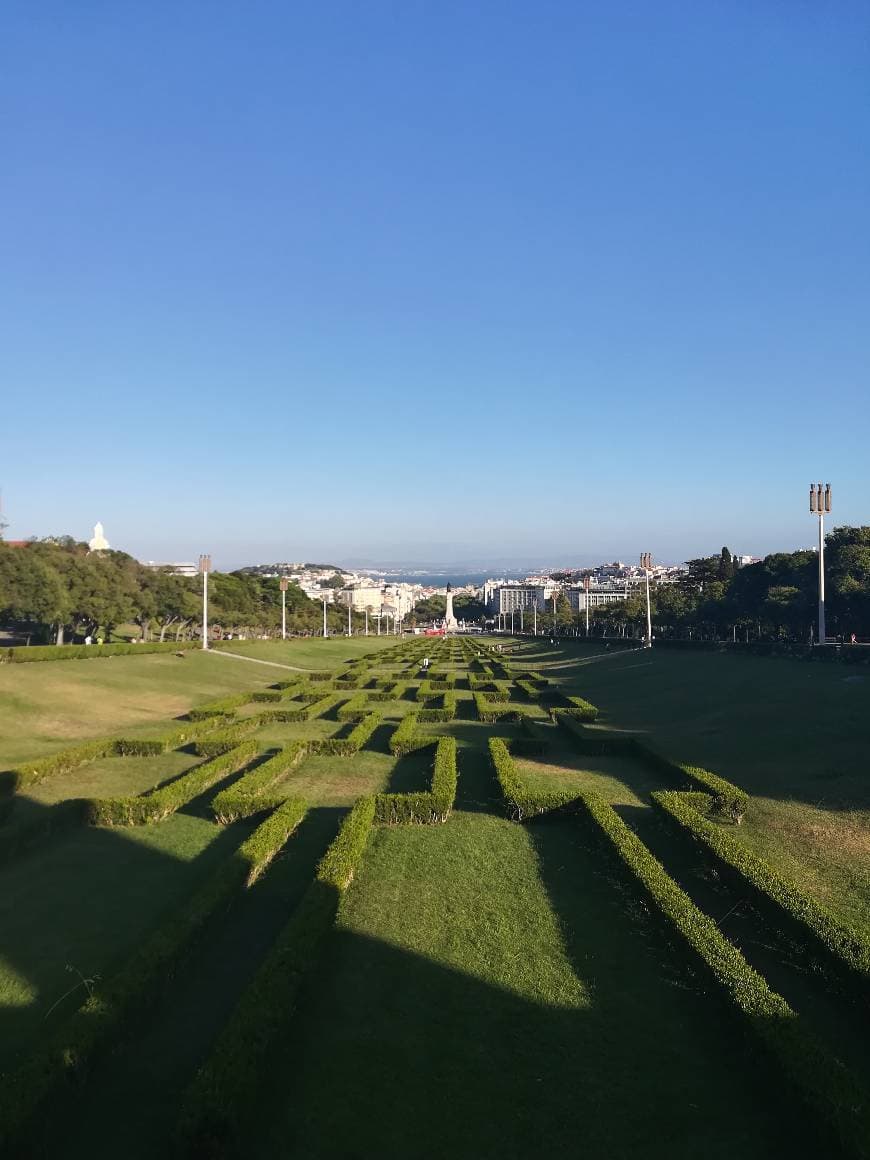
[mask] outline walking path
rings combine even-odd
[[[251,662],[289,670],[297,672],[308,672],[313,671],[297,666],[269,661],[238,654],[224,650],[209,649],[207,651],[212,655],[216,655],[226,657],[231,657]]]

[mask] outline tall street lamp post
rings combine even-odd
[[[282,577],[279,582],[282,601],[282,639],[286,639],[286,594],[288,587],[288,580],[286,577]]]
[[[640,564],[644,571],[645,578],[646,600],[647,624],[647,630],[645,647],[652,648],[652,642],[651,609],[650,596],[649,579],[652,566],[652,558],[651,554],[647,552],[642,554],[640,558]]]
[[[819,536],[818,562],[819,572],[818,623],[818,644],[826,644],[825,607],[824,567],[824,515],[831,513],[831,485],[818,483],[810,486],[810,513],[818,516]]]
[[[537,598],[536,602],[533,608],[533,634],[536,638],[537,634]]]
[[[347,633],[348,637],[352,636],[352,603],[349,599],[348,608],[348,628]]]
[[[202,626],[202,649],[207,650],[208,646],[208,575],[211,569],[211,557],[207,554],[201,554],[199,557],[199,570],[203,578],[203,603]]]
[[[585,634],[588,639],[589,633],[589,613],[590,591],[591,584],[590,577],[586,576],[584,579],[585,601]]]
[[[323,626],[322,633],[324,638],[326,638],[328,634],[327,631],[327,600],[324,595],[323,602]]]

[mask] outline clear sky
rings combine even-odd
[[[271,559],[581,562],[648,551],[666,561],[720,549],[759,553],[812,543],[806,495],[811,478],[834,483],[835,523],[870,523],[870,7],[865,3],[786,0],[585,3],[341,0],[310,3],[15,1],[5,6],[0,44],[0,378],[3,424],[0,479],[11,537],[67,532],[86,538],[99,518],[111,542],[143,558],[189,558],[209,550],[220,568]]]

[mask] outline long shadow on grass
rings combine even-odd
[[[766,1160],[779,1155],[836,1157],[827,1140],[821,1145],[802,1110],[785,1100],[774,1075],[746,1050],[731,1021],[707,996],[686,987],[659,958],[660,947],[626,909],[606,876],[597,875],[597,856],[574,844],[574,833],[553,831],[536,838],[545,881],[568,934],[570,956],[591,997],[589,1007],[551,1007],[420,956],[343,928],[334,932],[321,970],[302,999],[298,1019],[277,1047],[245,1131],[246,1158],[304,1157],[308,1160],[343,1160],[370,1157],[470,1160],[527,1160],[531,1157],[581,1156],[590,1160],[698,1160]],[[516,953],[534,954],[534,935]],[[438,907],[437,895],[420,906]]]
[[[168,1155],[171,1151],[171,1134],[179,1112],[178,1100],[271,945],[311,881],[315,865],[335,834],[343,809],[313,809],[264,876],[249,890],[239,890],[228,909],[214,916],[188,958],[156,997],[148,1022],[99,1065],[83,1087],[53,1106],[51,1120],[38,1132],[39,1155],[69,1157],[73,1160],[115,1159],[121,1138],[126,1160]]]
[[[51,839],[0,869],[0,957],[31,990],[30,998],[19,1005],[0,1006],[0,1041],[4,1058],[33,1043],[81,1004],[87,994],[79,978],[111,973],[166,910],[181,903],[195,887],[239,843],[243,830],[237,825],[218,830],[194,858],[176,857],[137,838],[145,830],[78,825],[52,834]],[[195,826],[193,820],[169,819],[154,826]],[[42,807],[49,818],[58,808]]]

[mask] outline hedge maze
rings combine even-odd
[[[276,1051],[334,945],[336,921],[375,831],[384,827],[441,827],[449,839],[456,810],[475,809],[531,831],[545,850],[549,827],[558,822],[589,843],[613,887],[613,908],[632,898],[660,929],[675,960],[765,1060],[773,1087],[797,1098],[835,1154],[870,1157],[869,1071],[859,1061],[870,992],[870,944],[740,843],[738,827],[753,805],[745,791],[708,770],[670,760],[642,738],[601,728],[594,704],[559,689],[555,680],[485,641],[462,637],[436,642],[412,639],[330,671],[311,672],[278,681],[269,690],[223,698],[197,708],[155,737],[97,739],[2,774],[0,862],[23,866],[79,833],[95,832],[124,841],[126,831],[171,826],[176,815],[197,819],[227,850],[139,939],[124,959],[41,1019],[28,1042],[3,1060],[0,1119],[4,1155],[39,1153],[46,1110],[84,1088],[96,1093],[121,1044],[135,1044],[148,1020],[171,1019],[174,982],[237,915],[278,864],[292,865],[310,832],[299,889],[290,893],[215,1025],[172,1092],[172,1115],[163,1127],[166,1149],[187,1157],[245,1155],[246,1125]],[[184,768],[133,793],[76,795],[76,777],[98,775],[103,762],[121,759],[130,770],[173,754]],[[630,810],[582,770],[586,762],[618,762],[625,778],[645,787]],[[463,774],[478,754],[489,788],[463,797]],[[857,1043],[844,1049],[831,1029],[852,1022]],[[318,789],[331,778],[344,796],[340,807]],[[839,1022],[819,1017],[818,1011],[838,1012]]]

